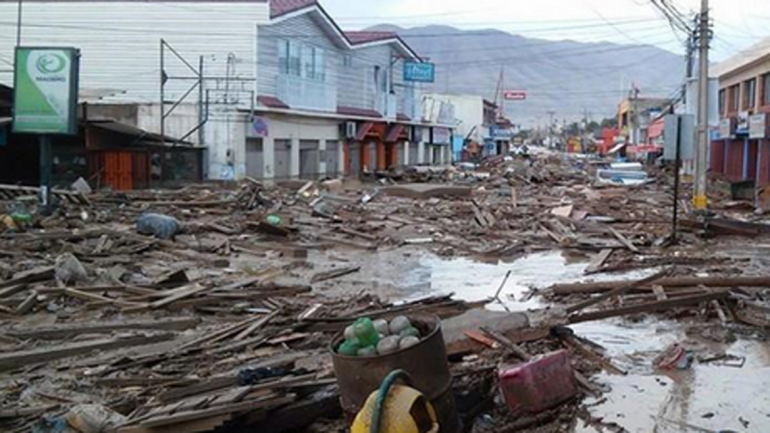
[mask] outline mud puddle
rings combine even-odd
[[[407,281],[412,283],[411,288],[415,289],[409,297],[409,300],[431,295],[454,293],[456,298],[468,301],[480,301],[493,298],[500,289],[499,301],[491,302],[486,308],[497,311],[523,311],[540,308],[546,305],[539,296],[529,296],[532,287],[543,288],[557,283],[576,280],[582,278],[586,263],[559,252],[550,251],[532,254],[511,262],[486,263],[464,258],[446,259],[430,255],[420,257],[418,263],[408,274]],[[510,270],[510,276],[505,282],[505,277]]]
[[[597,374],[593,380],[609,389],[600,399],[586,399],[591,414],[607,422],[614,422],[631,432],[717,432],[726,431],[768,433],[770,429],[770,343],[738,335],[728,343],[714,343],[701,335],[719,324],[701,324],[659,320],[650,316],[645,321],[634,322],[621,318],[571,326],[577,335],[587,338],[603,347],[611,361],[629,374],[625,375]],[[429,295],[454,293],[457,298],[473,301],[488,299],[494,296],[509,269],[512,274],[501,291],[500,300],[486,306],[491,310],[525,311],[546,306],[539,296],[527,299],[525,295],[533,287],[543,288],[556,283],[606,279],[641,278],[653,272],[593,276],[587,279],[583,273],[589,262],[575,262],[558,251],[530,255],[510,263],[482,263],[462,258],[448,260],[428,255],[415,257],[406,278],[410,288],[409,300]],[[692,350],[696,358],[725,353],[746,358],[742,367],[695,361],[688,370],[664,371],[655,369],[653,360],[672,343],[679,343]],[[596,427],[580,424],[576,431],[583,433],[604,431]]]

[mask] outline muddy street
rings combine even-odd
[[[446,168],[430,173],[415,171],[365,181],[303,181],[269,184],[250,179],[240,183],[191,185],[178,190],[98,191],[61,204],[50,217],[28,205],[29,221],[11,218],[0,236],[0,327],[0,421],[3,431],[53,431],[59,424],[77,432],[114,431],[125,433],[236,431],[294,432],[348,431],[383,377],[377,371],[411,370],[414,390],[428,398],[444,431],[621,432],[764,432],[770,429],[770,345],[767,341],[770,305],[766,233],[770,232],[763,216],[721,194],[712,217],[683,216],[677,244],[670,243],[671,172],[648,166],[651,181],[634,187],[597,184],[595,167],[584,159],[546,151],[529,157],[492,160],[471,169]],[[714,179],[714,191],[726,188]]]

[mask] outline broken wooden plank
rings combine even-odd
[[[657,300],[660,301],[664,301],[668,299],[665,290],[662,286],[656,284],[652,286],[653,293],[655,294]]]
[[[37,299],[38,293],[33,291],[16,307],[16,314],[22,315],[26,314],[31,311],[37,303]]]
[[[709,304],[713,307],[717,314],[720,321],[723,326],[727,324],[728,320],[727,321],[727,316],[722,308],[718,300],[714,300]]]
[[[595,305],[613,297],[620,296],[637,287],[644,286],[656,281],[669,274],[672,270],[666,269],[655,274],[640,280],[627,282],[608,292],[602,294],[596,297],[580,303],[570,306],[566,308],[567,313],[573,313],[584,309],[590,306]]]
[[[21,351],[0,353],[0,371],[5,371],[15,369],[33,363],[44,362],[86,354],[99,350],[106,350],[151,344],[170,340],[174,338],[174,334],[167,334],[169,333],[144,336],[137,336],[125,338],[115,338],[68,344],[50,347],[45,347]]]
[[[628,239],[619,232],[612,227],[608,227],[608,229],[613,236],[630,251],[634,253],[640,253],[639,249]]]
[[[702,303],[729,297],[729,291],[724,290],[720,290],[709,293],[661,301],[653,302],[607,310],[579,314],[569,317],[569,323],[579,323],[600,320],[634,314],[651,313],[659,311],[663,311],[675,308],[696,305]]]
[[[187,422],[225,414],[229,414],[243,412],[250,412],[255,410],[280,406],[286,404],[295,400],[296,396],[293,394],[288,394],[284,396],[275,396],[254,400],[245,401],[243,402],[212,407],[200,410],[193,410],[178,412],[167,415],[161,415],[141,421],[140,425],[144,427],[154,427],[169,426],[183,422]]]
[[[627,371],[620,368],[615,365],[609,360],[600,354],[595,352],[587,347],[570,333],[561,333],[557,332],[556,334],[563,344],[569,348],[580,353],[583,356],[599,364],[603,369],[612,374],[627,375]]]
[[[740,287],[770,287],[770,277],[747,277],[716,276],[712,277],[676,277],[662,278],[655,283],[665,288],[696,287],[702,285],[706,287],[723,287],[727,288]],[[585,294],[600,293],[612,290],[623,284],[628,282],[625,280],[579,283],[559,284],[553,285],[547,289],[555,295],[560,295]],[[648,293],[652,292],[652,287],[650,285],[637,287],[634,291]]]
[[[0,282],[0,289],[2,289],[17,285],[52,280],[55,276],[53,267],[43,267],[45,268],[40,268],[22,272],[15,275],[14,278],[6,281]]]
[[[64,289],[62,293],[75,298],[81,299],[87,301],[95,301],[122,306],[128,307],[140,305],[136,303],[124,301],[118,299],[114,299],[88,292],[86,292],[73,288],[69,287]]]
[[[557,207],[550,210],[550,214],[552,215],[561,217],[566,218],[570,218],[573,212],[574,208],[574,206],[570,204],[571,205],[566,205]]]
[[[100,378],[94,382],[98,386],[123,388],[126,387],[150,387],[163,385],[166,386],[190,386],[199,383],[201,379],[185,377],[169,377],[134,376],[130,377]]]
[[[347,246],[354,248],[368,250],[377,250],[377,245],[371,243],[359,242],[354,241],[333,236],[326,235],[322,235],[317,239],[324,241],[331,242],[342,245]]]
[[[374,235],[373,235],[359,231],[344,227],[338,227],[337,230],[342,233],[349,234],[347,235],[355,236],[374,242],[379,242],[380,238]]]
[[[220,287],[213,288],[208,286],[204,286],[196,283],[171,290],[165,293],[170,295],[149,304],[145,307],[152,309],[162,308],[181,300],[198,294],[207,291],[211,293],[221,291],[233,290],[255,284],[263,280],[264,276],[250,278]],[[140,306],[137,310],[143,309]],[[132,308],[128,310],[134,311]]]
[[[27,284],[17,284],[19,285],[14,285],[7,287],[4,289],[0,290],[0,299],[10,297],[19,293],[27,289]]]
[[[337,278],[353,273],[357,272],[361,269],[360,266],[353,266],[351,267],[346,267],[332,270],[315,274],[311,279],[311,283],[316,283],[325,281]]]
[[[271,224],[265,221],[261,221],[258,223],[247,223],[248,226],[252,228],[261,233],[276,236],[284,237],[288,237],[293,231],[289,228],[278,225]]]
[[[153,285],[158,286],[165,286],[178,287],[190,283],[191,281],[185,270],[181,269],[174,271],[168,272],[159,276],[153,281]]]
[[[46,340],[66,338],[82,334],[101,334],[127,330],[169,330],[180,331],[196,327],[198,322],[198,318],[172,318],[149,321],[126,322],[122,321],[118,322],[95,323],[91,322],[81,325],[75,325],[25,329],[13,330],[8,331],[7,334],[13,337],[23,339],[41,339]]]
[[[244,339],[263,327],[278,314],[281,310],[276,310],[267,315],[251,324],[244,330],[234,337],[233,341],[240,341]]]
[[[602,250],[595,256],[594,256],[589,266],[585,269],[584,274],[592,274],[600,272],[605,262],[607,261],[614,251],[614,249],[607,248]]]

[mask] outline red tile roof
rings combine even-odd
[[[270,10],[271,18],[275,18],[280,16],[318,4],[317,0],[271,0],[270,5]]]
[[[257,101],[262,105],[269,108],[286,109],[290,109],[290,106],[289,106],[279,99],[275,97],[267,96],[258,96]]]
[[[337,113],[343,115],[364,117],[381,118],[382,116],[380,113],[374,110],[351,107],[337,106]]]
[[[394,143],[398,141],[404,134],[406,126],[402,124],[393,124],[387,134],[385,141],[388,143]]]
[[[397,34],[393,32],[377,31],[346,31],[345,35],[352,45],[356,45],[361,44],[398,38]]]

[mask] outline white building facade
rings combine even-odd
[[[264,179],[317,178],[399,168],[408,165],[450,162],[443,152],[434,152],[430,146],[448,146],[451,126],[423,120],[418,84],[403,81],[403,63],[422,61],[396,34],[377,32],[343,32],[316,0],[183,0],[155,1],[27,0],[23,2],[21,44],[31,46],[71,46],[81,50],[80,101],[88,103],[88,117],[128,121],[135,126],[207,147],[207,177],[214,179],[238,179],[248,176]],[[16,26],[0,26],[0,63],[12,65],[16,38]],[[18,2],[0,0],[0,16],[16,18]],[[0,71],[0,83],[13,85],[12,73]]]

